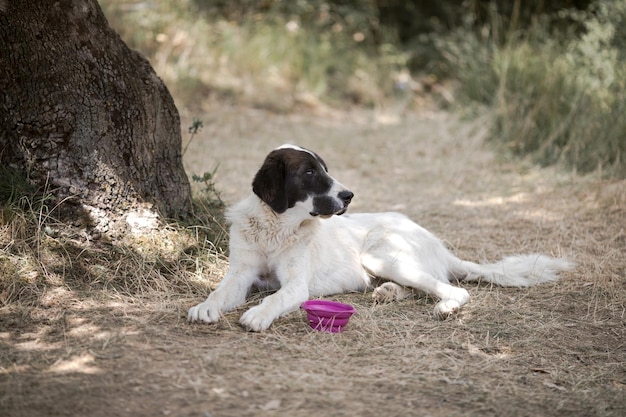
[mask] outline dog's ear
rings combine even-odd
[[[286,172],[285,162],[279,152],[273,150],[266,158],[263,165],[256,174],[252,183],[253,191],[258,197],[272,208],[276,212],[280,214],[286,211],[288,207],[288,201],[285,182]]]

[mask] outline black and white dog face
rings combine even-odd
[[[354,194],[328,174],[327,167],[323,160],[315,153],[306,149],[291,145],[284,145],[270,152],[253,181],[253,192],[263,201],[277,213],[281,214],[297,205],[306,208],[310,216],[329,217],[333,215],[341,215],[346,211]]]

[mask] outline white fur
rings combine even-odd
[[[297,309],[306,299],[353,291],[363,291],[371,287],[373,277],[393,281],[375,289],[374,298],[381,301],[404,298],[409,292],[406,288],[417,289],[440,299],[433,310],[436,318],[445,318],[458,311],[469,299],[469,293],[465,289],[450,285],[450,278],[473,280],[480,279],[500,285],[522,287],[557,280],[557,272],[573,267],[568,261],[537,254],[510,257],[493,264],[482,265],[458,259],[433,235],[400,213],[349,214],[327,218],[313,217],[311,199],[297,203],[282,214],[277,214],[256,195],[252,194],[229,210],[227,218],[231,221],[230,236],[230,268],[218,287],[205,301],[191,308],[188,314],[189,322],[217,322],[222,314],[243,304],[251,287],[279,289],[242,315],[240,322],[248,330],[259,331],[267,329],[275,319]],[[335,192],[342,187],[333,186],[331,192]]]

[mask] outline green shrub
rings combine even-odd
[[[502,19],[494,19],[489,33],[504,33],[502,43],[492,37],[481,38],[480,33],[466,27],[458,30],[455,38],[448,38],[439,44],[460,82],[460,91],[467,99],[487,104],[493,108],[495,117],[491,137],[495,141],[504,143],[509,150],[518,155],[528,155],[541,164],[561,162],[583,173],[599,169],[611,175],[626,177],[626,100],[626,28],[626,1],[598,1],[586,12],[561,11],[561,16],[580,23],[578,27],[565,33],[550,33],[546,22],[539,21],[523,35],[497,26]]]
[[[348,5],[337,4],[320,1],[290,2],[252,2],[243,0],[232,2],[204,2],[189,0],[153,2],[142,8],[124,9],[125,1],[110,1],[103,6],[111,24],[131,47],[145,54],[176,97],[189,102],[205,100],[211,93],[220,99],[225,95],[234,100],[281,111],[289,109],[303,96],[336,103],[352,102],[369,105],[375,104],[394,88],[393,78],[405,64],[404,54],[395,47],[393,32],[376,25],[374,2],[356,0]]]

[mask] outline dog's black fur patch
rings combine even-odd
[[[314,211],[310,215],[332,215],[345,210],[352,197],[352,193],[346,190],[335,198],[327,195],[334,183],[333,178],[328,175],[326,163],[315,153],[291,148],[281,148],[271,152],[266,158],[262,166],[256,174],[252,183],[253,191],[258,197],[272,208],[275,212],[280,214],[292,207],[298,202],[302,202],[313,196]],[[337,197],[342,200],[343,207],[337,201]]]

